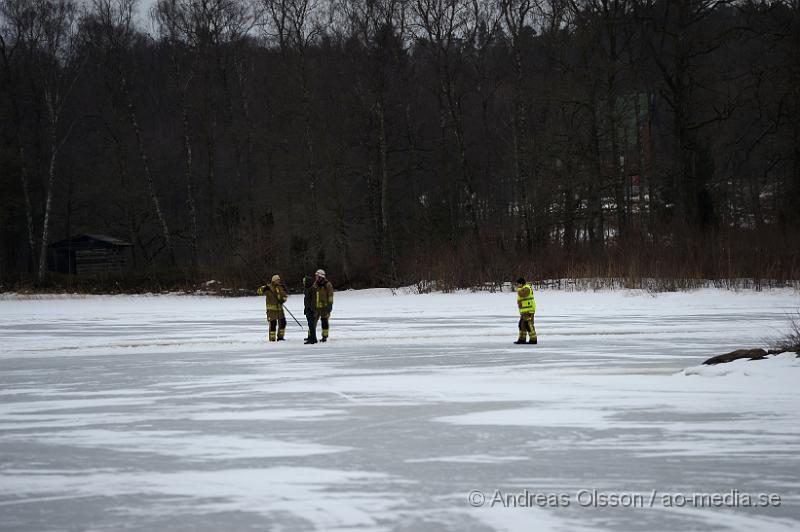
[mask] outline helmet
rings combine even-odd
[[[313,280],[310,276],[307,275],[303,277],[302,282],[304,287],[306,287],[310,285],[311,284]]]
[[[315,273],[316,276],[323,277],[323,278],[326,277],[326,274],[324,270],[322,269],[318,269]]]
[[[271,281],[273,283],[277,283],[281,281],[281,280],[280,276],[276,274],[272,276]]]
[[[525,280],[523,277],[519,277],[516,281],[517,284],[522,285],[520,284],[525,284],[526,281]]]

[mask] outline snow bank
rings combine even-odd
[[[687,376],[716,377],[727,377],[732,378],[745,377],[765,379],[772,381],[781,380],[789,383],[800,382],[800,357],[795,353],[788,352],[775,355],[770,355],[761,360],[740,359],[727,363],[712,365],[699,365],[684,369],[683,374]]]

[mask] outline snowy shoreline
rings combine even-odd
[[[791,290],[800,294],[800,281],[757,280],[748,278],[726,279],[671,279],[649,278],[634,279],[618,278],[584,278],[582,279],[546,279],[532,282],[536,291],[589,292],[615,291],[640,292],[655,295],[670,293],[691,292],[699,290],[725,290],[733,292]],[[200,284],[198,288],[190,290],[169,290],[160,292],[148,291],[132,292],[109,291],[105,292],[75,291],[28,291],[0,290],[0,301],[9,300],[75,298],[110,296],[129,297],[165,297],[192,296],[229,298],[250,297],[256,295],[255,288],[249,289],[225,287],[218,281],[211,280]],[[436,281],[421,281],[415,284],[399,287],[380,287],[356,289],[348,289],[343,291],[385,290],[395,294],[415,295],[458,293],[477,293],[514,292],[514,285],[509,282],[499,284],[493,283],[467,288],[446,288]]]

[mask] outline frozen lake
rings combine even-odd
[[[800,363],[793,355],[696,369],[705,358],[737,348],[764,346],[766,339],[786,333],[787,315],[800,307],[799,293],[789,290],[727,292],[712,290],[652,295],[636,291],[537,292],[539,346],[513,346],[516,335],[515,295],[507,293],[412,294],[401,291],[367,290],[337,293],[328,344],[302,345],[305,332],[290,320],[286,343],[267,343],[263,298],[225,299],[171,296],[0,299],[0,531],[88,530],[451,531],[643,531],[736,530],[780,532],[800,529]],[[292,295],[287,305],[302,322],[302,296]]]

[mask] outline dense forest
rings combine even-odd
[[[0,286],[58,286],[68,278],[48,271],[48,245],[76,234],[107,234],[130,243],[130,269],[109,277],[152,285],[187,285],[213,278],[244,287],[276,272],[293,281],[322,266],[337,286],[393,286],[428,280],[459,287],[510,280],[521,274],[535,278],[800,279],[800,1],[630,0],[161,0],[141,6],[134,0],[0,0]]]

